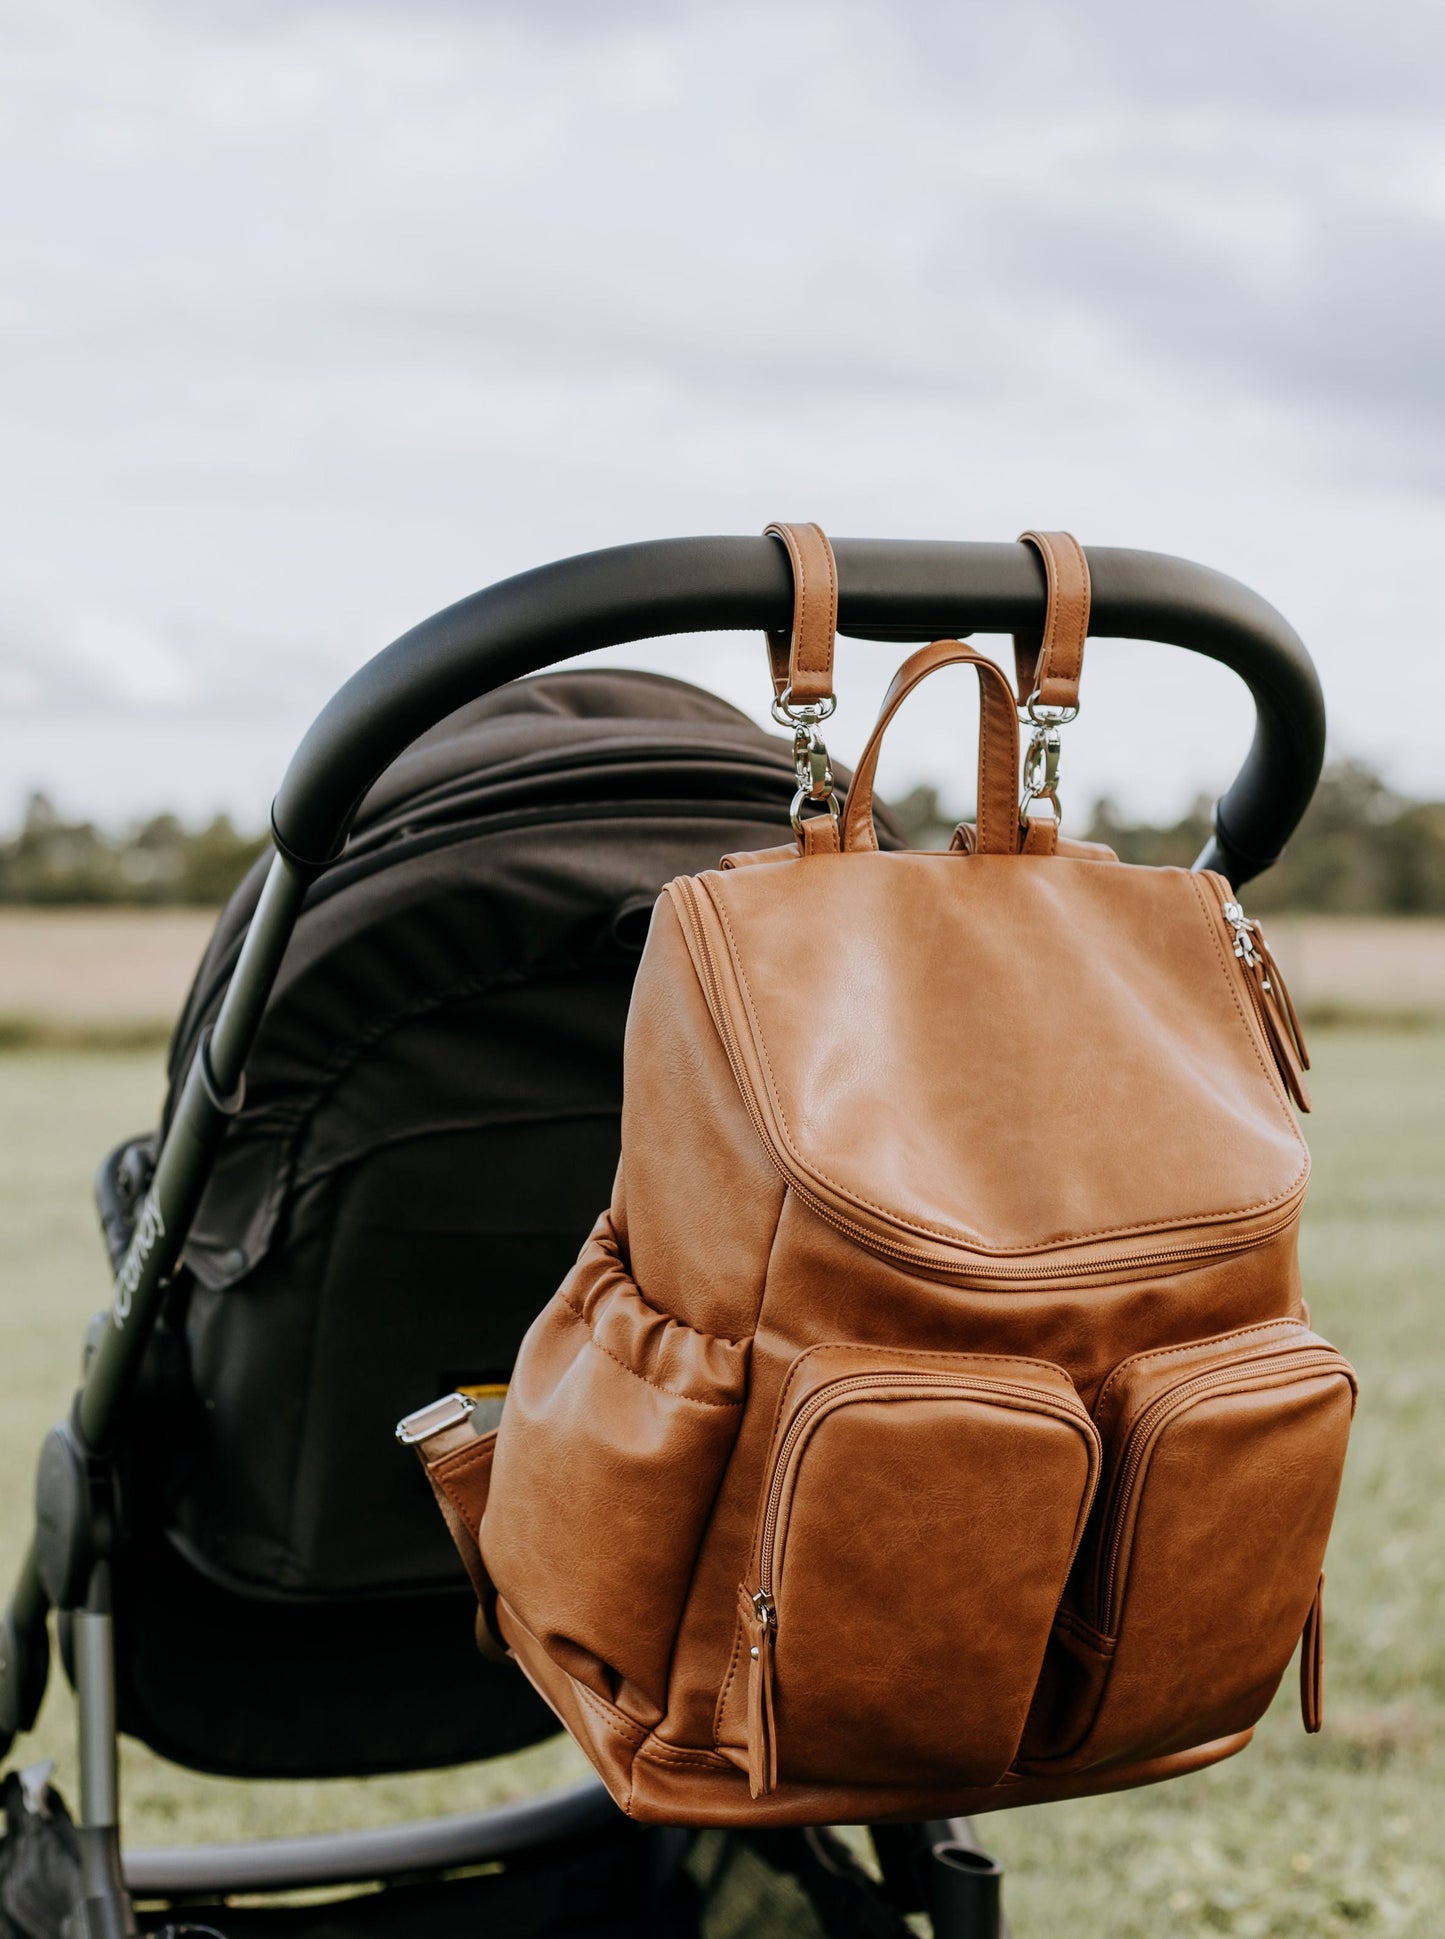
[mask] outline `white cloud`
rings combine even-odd
[[[52,594],[8,599],[0,614],[0,676],[6,677],[11,704],[25,711],[63,712],[74,709],[173,711],[195,700],[199,691],[198,671],[185,654],[148,620],[85,600]]]
[[[331,685],[390,634],[487,580],[573,550],[674,531],[759,529],[769,515],[814,516],[839,532],[1004,537],[1033,522],[1204,558],[1254,583],[1296,620],[1321,664],[1341,746],[1385,761],[1408,786],[1441,788],[1431,707],[1400,708],[1399,655],[1438,694],[1445,383],[1438,354],[1445,286],[1445,143],[1434,102],[1445,16],[1422,0],[1358,7],[1257,0],[1162,12],[1133,0],[1095,5],[735,5],[195,4],[156,0],[11,0],[0,80],[0,168],[23,187],[3,216],[0,492],[12,568],[0,563],[0,676],[32,725],[0,740],[6,771],[118,816],[168,799],[261,815],[265,789]],[[1162,807],[1227,781],[1247,739],[1247,707],[1225,676],[1188,659],[1100,645],[1073,760],[1077,800],[1102,787]],[[900,780],[952,758],[925,708],[889,749]],[[885,665],[862,648],[839,743],[859,742]],[[174,761],[132,759],[150,713],[174,723]],[[705,659],[744,698],[751,645]],[[27,601],[47,646],[38,658],[3,615]],[[109,737],[78,730],[97,694],[118,710]],[[1166,763],[1154,728],[1164,695],[1176,716]]]

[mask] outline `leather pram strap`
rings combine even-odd
[[[1031,698],[1050,708],[1076,709],[1079,703],[1079,687],[1085,641],[1088,630],[1091,591],[1088,564],[1082,547],[1070,533],[1029,530],[1020,535],[1020,542],[1033,546],[1044,563],[1047,591],[1045,619],[1041,634],[1015,633],[1014,640],[1019,707],[1027,707]]]
[[[833,658],[838,606],[837,571],[831,545],[819,525],[772,522],[765,529],[765,535],[779,538],[786,548],[792,568],[795,594],[791,629],[766,633],[775,698],[787,694],[791,705],[814,705],[833,698]]]

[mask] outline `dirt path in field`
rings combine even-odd
[[[0,909],[0,1018],[78,1026],[170,1023],[178,1012],[214,922],[213,912],[189,910],[48,910]],[[1275,916],[1265,926],[1300,1009],[1445,1014],[1445,919],[1391,920]]]
[[[114,1024],[172,1021],[185,996],[215,920],[214,912],[199,910],[12,910],[0,910],[0,1016],[40,1022]]]
[[[1445,1014],[1445,920],[1273,916],[1263,925],[1298,1005],[1317,1010],[1329,1004]]]

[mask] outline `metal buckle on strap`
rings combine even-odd
[[[840,816],[828,751],[815,729],[832,715],[836,705],[836,697],[830,696],[818,703],[791,704],[791,689],[786,689],[772,703],[772,718],[793,730],[793,756],[797,786],[790,810],[790,818],[795,834],[801,839],[804,807],[810,804],[830,815],[836,824]]]
[[[1064,707],[1041,704],[1037,687],[1021,710],[1026,713],[1034,731],[1023,760],[1023,790],[1019,812],[1021,828],[1026,830],[1031,806],[1040,801],[1050,804],[1055,824],[1061,823],[1062,813],[1058,790],[1061,743],[1060,729],[1078,717],[1078,706]]]
[[[414,1446],[427,1440],[446,1429],[460,1424],[470,1418],[476,1405],[474,1398],[459,1392],[453,1392],[405,1416],[395,1427],[396,1439],[403,1445]]]
[[[1045,727],[1066,725],[1078,717],[1079,705],[1068,706],[1054,705],[1041,702],[1041,690],[1036,687],[1021,708],[1035,727]]]
[[[1057,728],[1050,727],[1037,730],[1025,754],[1023,773],[1024,788],[1020,804],[1020,822],[1026,826],[1030,810],[1035,802],[1046,801],[1051,805],[1055,821],[1061,819],[1061,809],[1057,789],[1061,747]]]

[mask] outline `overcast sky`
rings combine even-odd
[[[1199,558],[1251,582],[1294,620],[1322,667],[1336,752],[1366,755],[1411,790],[1444,792],[1441,568],[1445,551],[1445,13],[1436,0],[1230,0],[1175,9],[1133,0],[751,4],[233,0],[0,0],[0,823],[39,785],[67,808],[115,820],[165,805],[261,820],[291,748],[333,686],[392,635],[475,587],[552,557],[639,537],[759,529],[771,517],[816,518],[834,533],[1007,539],[1031,523]],[[1095,644],[1063,777],[1077,813],[1101,790],[1158,813],[1228,781],[1248,741],[1249,702],[1227,674],[1185,654]],[[929,777],[964,799],[972,723],[961,684],[953,706],[914,705],[889,742],[883,786]],[[760,644],[732,639],[617,655],[693,675],[760,712],[767,693]],[[892,663],[886,647],[846,650],[836,747],[857,751]]]

